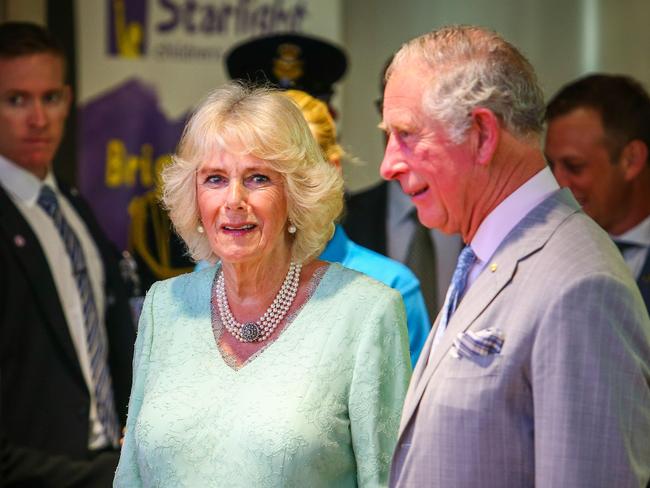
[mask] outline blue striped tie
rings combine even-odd
[[[469,271],[476,260],[476,255],[468,244],[463,249],[458,258],[457,265],[453,274],[451,283],[448,289],[442,311],[442,315],[433,341],[432,348],[439,342],[446,329],[452,315],[455,311],[466,287]]]
[[[119,423],[115,409],[111,376],[107,360],[107,344],[100,328],[98,313],[82,247],[76,235],[64,217],[60,209],[56,194],[49,186],[43,184],[37,202],[52,219],[64,243],[71,262],[75,279],[83,308],[87,346],[90,362],[92,378],[94,385],[99,419],[104,429],[105,434],[114,447],[117,447],[119,439]]]

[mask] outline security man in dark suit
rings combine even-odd
[[[8,22],[0,25],[0,381],[1,394],[0,445],[0,483],[9,486],[87,487],[110,486],[119,455],[119,445],[131,383],[131,364],[135,331],[118,264],[119,256],[103,235],[88,207],[76,192],[59,183],[52,172],[52,162],[61,140],[71,101],[71,90],[65,82],[66,59],[61,45],[43,28],[27,23]]]

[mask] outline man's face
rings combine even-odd
[[[413,62],[406,62],[393,72],[387,83],[384,99],[383,124],[388,140],[380,172],[385,180],[395,179],[399,181],[404,192],[410,196],[418,212],[418,218],[425,226],[438,229],[447,233],[458,233],[467,228],[471,206],[472,186],[473,159],[467,143],[456,144],[449,140],[443,127],[432,120],[422,109],[422,98],[426,81],[431,78],[431,73],[420,68]]]
[[[64,126],[70,103],[70,88],[64,84],[64,69],[63,60],[51,54],[42,53],[12,58],[0,58],[0,154],[41,179],[45,177],[63,136]]]
[[[627,189],[622,165],[613,163],[606,142],[606,137],[599,113],[591,108],[578,108],[568,113],[553,119],[548,123],[545,152],[556,178],[561,186],[569,188],[582,206],[585,212],[607,231],[614,232],[621,213],[624,212]]]

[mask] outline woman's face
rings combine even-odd
[[[249,155],[241,156],[222,151],[216,154],[197,169],[197,198],[201,221],[214,253],[225,263],[241,263],[279,259],[288,254],[290,246],[286,227],[288,215],[283,176],[272,169],[267,162]]]

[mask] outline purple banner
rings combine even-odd
[[[79,112],[81,144],[79,150],[81,163],[78,176],[81,191],[91,204],[104,230],[120,249],[126,249],[129,217],[127,208],[133,197],[140,195],[154,187],[156,174],[174,150],[180,138],[186,115],[177,120],[168,120],[159,108],[159,102],[155,90],[136,79],[132,79],[84,106]]]

